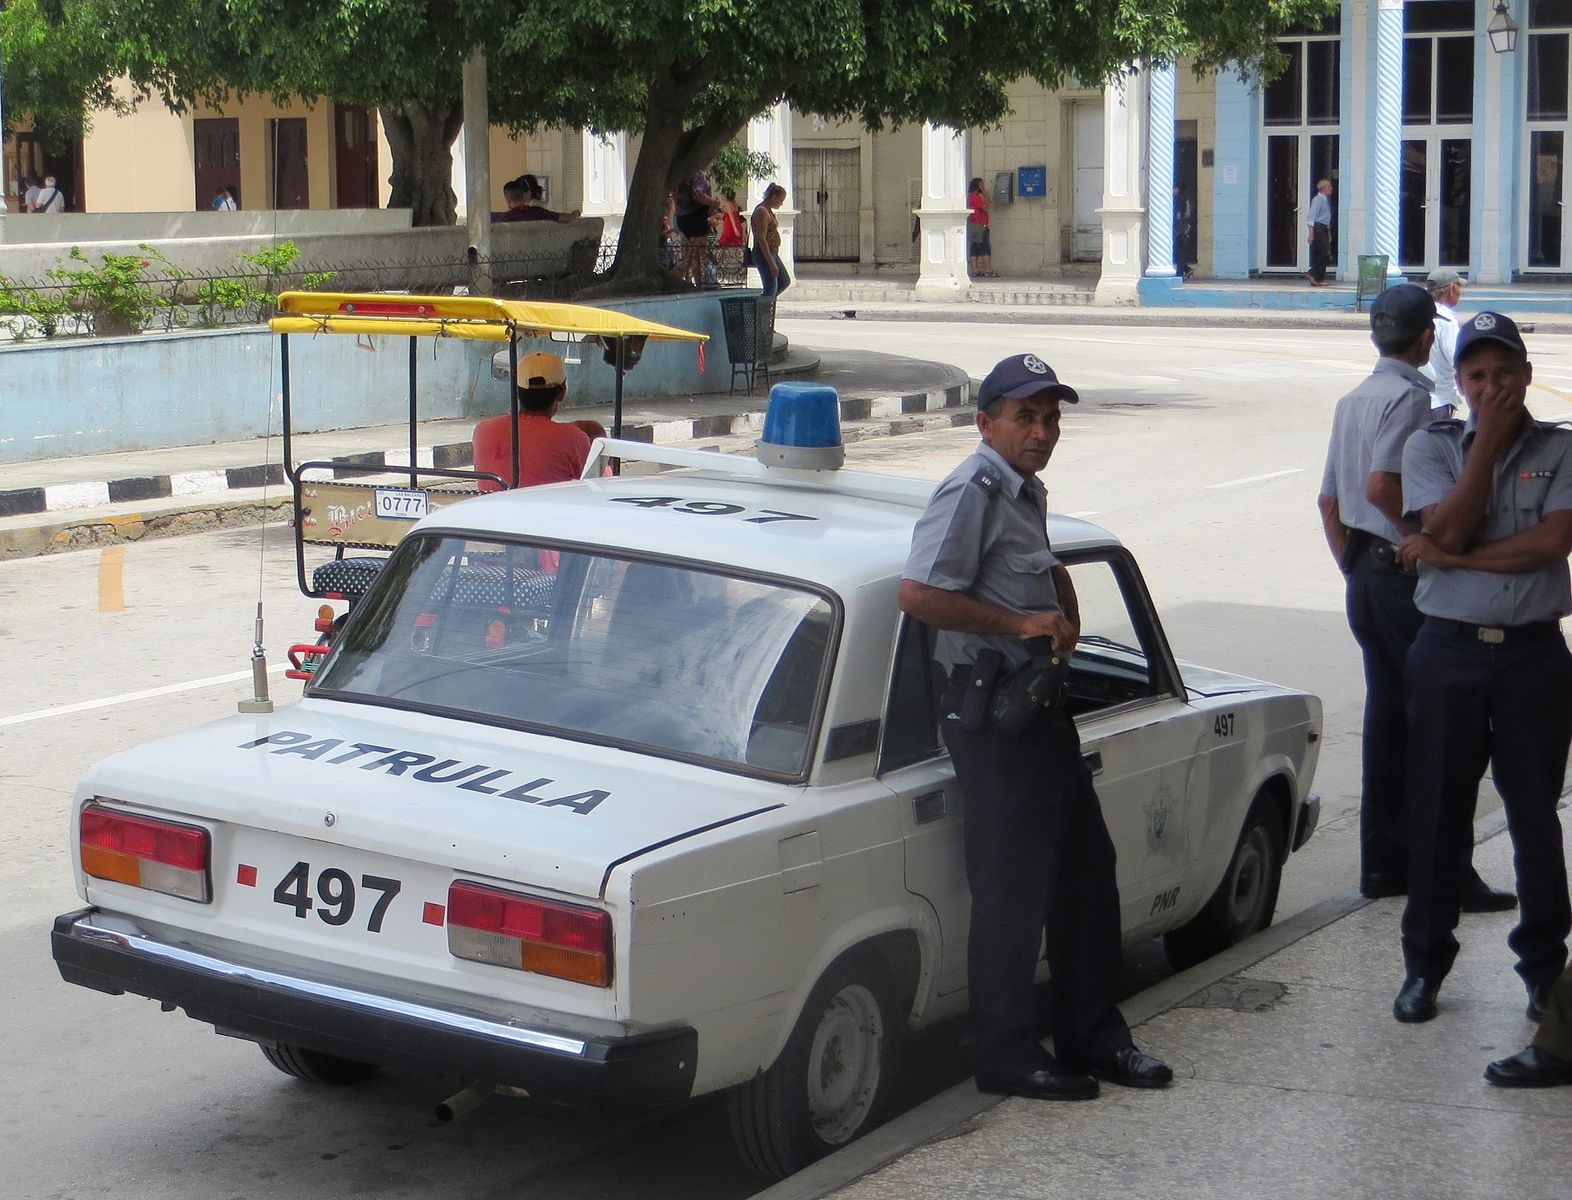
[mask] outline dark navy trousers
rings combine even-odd
[[[1572,655],[1554,624],[1541,633],[1490,644],[1467,632],[1427,622],[1407,658],[1410,705],[1409,798],[1412,826],[1408,900],[1401,924],[1407,972],[1439,982],[1448,972],[1458,951],[1459,897],[1479,786],[1487,765],[1503,801],[1513,846],[1520,907],[1518,924],[1509,937],[1520,975],[1529,987],[1551,984],[1565,967],[1572,914],[1557,804],[1562,790],[1572,733]]]
[[[1019,739],[1003,737],[990,726],[972,733],[945,719],[944,735],[965,800],[964,845],[972,903],[968,953],[969,990],[979,1073],[1011,1076],[1046,1065],[1047,1057],[1039,1042],[1051,1030],[1041,1015],[1033,979],[1045,928],[1052,992],[1052,1031],[1056,1056],[1071,1066],[1103,1061],[1132,1042],[1129,1028],[1117,1007],[1122,952],[1115,852],[1072,719],[1062,712],[1042,711]]]
[[[1347,583],[1346,608],[1349,625],[1363,656],[1366,692],[1362,741],[1361,873],[1377,873],[1399,882],[1406,877],[1408,857],[1407,768],[1408,718],[1404,678],[1405,661],[1423,620],[1413,601],[1418,576],[1386,569],[1364,552],[1354,562]]]

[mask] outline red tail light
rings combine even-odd
[[[596,986],[610,986],[611,923],[608,913],[597,909],[547,901],[469,882],[455,882],[449,887],[447,917],[449,950],[456,957],[547,975]]]
[[[205,903],[212,899],[210,872],[210,838],[207,829],[127,813],[90,803],[80,813],[79,836],[82,869],[90,876],[126,884]]]

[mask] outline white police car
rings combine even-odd
[[[403,541],[299,702],[274,713],[235,716],[118,754],[93,767],[77,792],[74,868],[87,908],[57,918],[52,948],[63,977],[84,987],[149,996],[260,1046],[275,1067],[306,1080],[347,1084],[386,1064],[579,1105],[672,1103],[728,1088],[736,1142],[758,1171],[783,1175],[861,1134],[879,1118],[900,1034],[965,1010],[967,898],[960,844],[964,808],[936,729],[930,634],[897,612],[895,591],[929,483],[812,467],[839,439],[814,421],[811,389],[798,422],[772,411],[766,442],[829,444],[827,451],[762,448],[776,464],[607,442],[601,451],[680,469],[482,496],[432,513]],[[1162,936],[1182,966],[1269,924],[1286,855],[1311,836],[1320,703],[1304,693],[1175,663],[1134,561],[1113,536],[1081,521],[1053,518],[1052,544],[1073,575],[1084,618],[1069,694],[1117,850],[1124,938]]]

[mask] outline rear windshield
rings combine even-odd
[[[430,535],[405,540],[314,684],[313,693],[366,699],[548,731],[775,774],[805,775],[822,702],[834,629],[834,609],[825,596],[776,582],[736,577],[684,563],[623,559],[604,553]]]

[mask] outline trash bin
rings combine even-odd
[[[1390,256],[1384,255],[1359,255],[1357,259],[1358,268],[1356,287],[1356,311],[1361,311],[1364,298],[1376,296],[1385,289]]]
[[[773,347],[773,330],[775,306],[773,297],[748,296],[722,299],[720,303],[728,360],[732,368],[731,389],[734,393],[739,375],[746,379],[749,395],[753,393],[756,381],[761,376],[768,385],[768,366]]]

